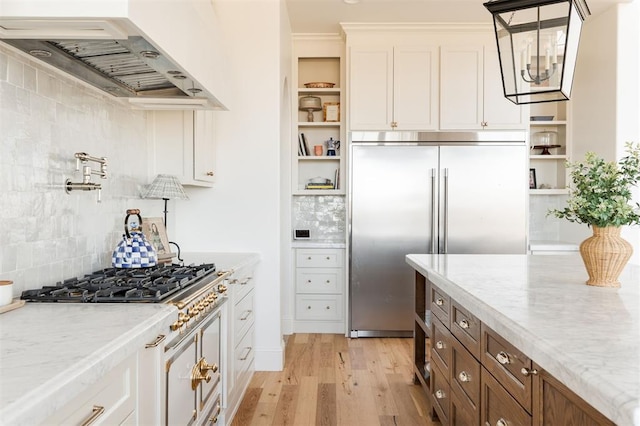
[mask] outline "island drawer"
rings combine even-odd
[[[437,318],[432,318],[432,341],[431,356],[432,362],[436,363],[442,372],[448,377],[449,373],[449,366],[451,362],[452,346],[451,342],[455,340],[448,330]]]
[[[450,297],[444,292],[432,284],[431,287],[431,309],[433,314],[442,321],[442,323],[449,327],[450,299]]]
[[[442,425],[449,425],[450,394],[450,387],[446,376],[440,371],[436,365],[432,365],[431,371],[432,389],[432,399],[433,407],[435,410]]]
[[[471,402],[473,406],[477,406],[480,401],[480,381],[481,377],[480,368],[480,364],[463,346],[463,345],[454,338],[452,341],[452,358],[450,366],[451,376],[450,383],[452,390],[456,390],[467,397]]]
[[[480,407],[479,403],[474,404],[469,398],[452,386],[451,391],[450,423],[450,425],[461,426],[480,426]]]
[[[482,353],[481,360],[483,365],[518,402],[530,413],[532,409],[532,374],[530,374],[532,367],[532,361],[493,330],[483,324],[482,327]]]
[[[496,380],[486,369],[482,368],[482,381],[480,417],[480,424],[485,425],[492,425],[504,426],[508,425],[519,426],[532,426],[532,417],[518,403]]]
[[[480,358],[480,345],[481,329],[479,320],[454,300],[451,300],[451,332],[465,347],[472,355],[478,359]]]

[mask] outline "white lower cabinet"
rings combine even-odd
[[[234,271],[228,282],[228,306],[229,312],[227,330],[226,366],[224,380],[224,394],[226,398],[223,400],[224,424],[231,424],[250,382],[255,370],[254,357],[255,353],[254,340],[254,321],[255,315],[254,311],[255,285],[253,275],[255,265],[249,265]]]
[[[136,409],[138,396],[136,391],[137,369],[137,357],[135,353],[105,374],[98,382],[94,384],[44,422],[45,425],[61,424],[68,425],[82,424],[101,425],[137,425]]]
[[[295,313],[295,332],[322,333],[345,333],[344,312],[344,249],[298,248],[296,254]]]

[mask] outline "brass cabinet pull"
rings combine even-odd
[[[521,369],[521,373],[525,376],[533,375],[537,375],[538,373],[539,372],[535,369],[528,369],[524,367]]]
[[[330,284],[331,282],[328,278],[326,281],[327,284]]]
[[[215,415],[210,419],[210,423],[215,424],[218,422],[218,417],[221,411],[221,406],[219,402],[217,405],[217,409]]]
[[[243,361],[247,359],[252,350],[252,347],[247,347],[245,348],[247,351],[245,356],[239,358],[240,361]]]
[[[253,310],[247,310],[245,315],[239,318],[242,321],[247,320],[247,318],[251,315],[252,311]]]
[[[326,306],[326,309],[329,310],[330,310],[330,306]]]
[[[509,355],[503,351],[500,351],[495,357],[498,362],[503,365],[510,364],[511,362]]]
[[[437,399],[442,399],[446,397],[445,392],[439,389],[435,393],[435,395]]]
[[[458,377],[461,382],[470,382],[471,380],[471,376],[465,371],[463,371],[459,373]]]
[[[157,347],[161,342],[165,340],[166,336],[164,335],[159,335],[154,341],[145,345],[145,348],[150,348]]]
[[[445,347],[445,346],[444,342],[440,341],[437,341],[435,346],[436,346],[437,349],[444,349]]]
[[[92,409],[92,413],[85,421],[81,423],[81,426],[88,426],[94,423],[105,411],[105,407],[103,406],[94,405]]]
[[[212,171],[210,171],[205,174],[208,176],[214,176],[214,172]]]
[[[327,255],[326,260],[331,260],[330,256],[328,256]]]
[[[464,329],[468,329],[469,327],[469,323],[466,319],[462,319],[464,320],[459,321],[458,325],[462,328]]]
[[[437,298],[435,302],[437,306],[443,306],[444,304],[444,300],[441,298]]]
[[[250,276],[248,277],[247,277],[238,284],[242,285],[245,285],[253,278]]]

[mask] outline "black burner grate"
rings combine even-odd
[[[29,301],[44,302],[105,302],[109,303],[124,302],[159,302],[165,300],[180,291],[198,284],[205,278],[215,273],[215,264],[205,264],[184,266],[180,265],[162,265],[149,268],[131,269],[108,268],[88,274],[83,277],[68,279],[58,283],[54,286],[45,286],[40,289],[22,291],[21,299]]]

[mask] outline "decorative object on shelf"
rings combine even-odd
[[[496,39],[505,97],[516,104],[562,101],[570,98],[581,30],[583,21],[591,13],[585,0],[494,0],[483,4],[493,16]]]
[[[299,138],[298,155],[301,156],[305,156],[309,155],[309,148],[304,133],[300,133]]]
[[[335,85],[335,83],[325,82],[310,82],[304,84],[305,88],[333,88]]]
[[[529,189],[536,189],[537,187],[536,175],[536,171],[535,168],[530,168],[529,171]]]
[[[541,155],[551,155],[551,151],[550,153],[549,149],[552,149],[561,147],[562,146],[560,145],[555,144],[557,145],[535,145],[534,144],[533,149],[540,149],[542,150],[540,154]]]
[[[140,197],[147,199],[160,199],[164,200],[164,227],[167,228],[167,203],[169,199],[188,200],[189,198],[185,192],[183,187],[179,180],[176,176],[165,174],[158,174],[154,180],[145,190]],[[182,260],[180,257],[180,248],[178,244],[172,241],[167,242],[176,246],[178,251],[177,256],[178,260]],[[169,251],[167,254],[171,257],[176,256]],[[166,254],[160,258],[165,258]]]
[[[553,115],[549,116],[530,116],[530,121],[552,121],[554,117]]]
[[[329,179],[321,177],[310,178],[309,180],[305,187],[307,189],[334,189],[334,185],[332,181]]]
[[[314,155],[317,156],[323,156],[323,146],[321,145],[315,145],[314,148]]]
[[[640,182],[640,143],[636,144],[628,142],[626,146],[627,155],[617,162],[606,162],[591,151],[586,154],[584,163],[580,162],[567,163],[571,171],[572,182],[566,207],[562,209],[551,209],[548,214],[574,222],[586,224],[593,228],[593,236],[582,242],[580,246],[580,252],[589,275],[588,285],[608,287],[620,287],[618,277],[632,253],[632,246],[620,237],[620,227],[624,225],[640,225],[640,204],[631,205],[632,194],[631,189]]]
[[[327,146],[327,156],[336,156],[337,149],[341,148],[340,147],[340,141],[336,141],[331,136],[330,139],[325,142]]]
[[[309,122],[314,122],[313,112],[322,110],[321,98],[314,96],[304,96],[299,99],[299,110],[308,111],[307,120]]]
[[[557,135],[558,135],[556,131],[551,131],[545,130],[538,132],[534,133],[532,138],[534,145],[543,146],[551,146],[557,144]]]
[[[141,230],[142,220],[139,209],[127,209],[124,224],[125,233],[122,239],[113,251],[112,258],[112,266],[116,268],[142,268],[156,266],[158,259],[154,247],[148,242]],[[138,221],[129,223],[129,218],[134,215],[137,216]]]
[[[325,102],[323,105],[323,117],[325,122],[340,122],[340,102]]]

